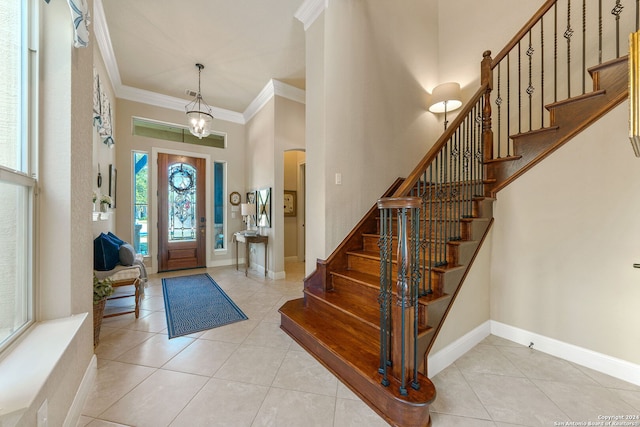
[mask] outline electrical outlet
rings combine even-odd
[[[37,412],[37,427],[48,427],[48,402],[46,398],[40,407]]]

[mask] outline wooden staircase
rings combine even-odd
[[[389,280],[381,273],[386,262],[382,257],[381,221],[376,204],[371,208],[327,260],[318,260],[316,269],[304,282],[304,298],[287,302],[281,308],[281,328],[318,360],[391,425],[404,426],[430,426],[429,405],[436,397],[436,391],[428,376],[428,355],[493,222],[493,201],[497,193],[627,98],[628,94],[628,62],[626,56],[606,61],[588,70],[593,82],[593,90],[563,101],[546,103],[547,116],[540,120],[546,127],[508,136],[514,153],[501,157],[500,146],[493,134],[496,121],[500,123],[500,102],[496,102],[498,113],[492,112],[492,93],[500,84],[500,61],[509,61],[509,52],[532,39],[531,34],[546,13],[554,13],[560,0],[547,0],[543,6],[497,56],[495,62],[486,51],[481,66],[481,86],[409,176],[403,180],[398,180],[381,196],[387,200],[421,200],[421,209],[413,208],[411,215],[421,215],[418,228],[429,227],[427,232],[410,237],[424,251],[411,261],[421,265],[424,282],[429,282],[429,293],[422,289],[413,314],[417,319],[417,360],[411,362],[420,370],[415,381],[419,387],[408,387],[406,393],[401,392],[399,375],[391,374],[388,385],[382,385],[382,361],[381,338],[383,283]],[[390,258],[391,277],[400,281],[398,255]],[[473,207],[458,215],[453,206],[461,200]],[[388,233],[395,238],[399,234],[395,222]],[[470,177],[452,179],[452,175],[466,174],[471,168]],[[430,232],[442,229],[457,228],[451,233]],[[439,208],[425,214],[432,201]],[[398,242],[393,239],[391,253],[396,254]],[[433,164],[441,166],[437,173],[433,174]],[[479,166],[470,164],[478,158]],[[459,191],[458,187],[475,189]],[[494,79],[494,68],[499,76]]]
[[[304,298],[287,302],[280,308],[282,329],[292,337],[391,424],[402,426],[424,426],[430,424],[428,407],[435,397],[435,387],[425,375],[420,374],[420,390],[409,389],[408,396],[402,396],[395,380],[387,387],[381,385],[381,376],[378,371],[380,364],[380,310],[378,300],[380,289],[380,276],[379,225],[377,209],[373,207],[348,239],[343,242],[337,251],[341,256],[333,256],[327,261],[319,261],[317,270],[305,281]],[[480,197],[473,200],[477,217],[465,218],[462,224],[463,240],[442,242],[450,256],[450,263],[436,267],[432,294],[423,296],[419,300],[420,309],[419,354],[425,354],[433,341],[492,222],[492,199]],[[426,356],[419,370],[426,373]]]

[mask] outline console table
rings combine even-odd
[[[238,243],[245,243],[245,276],[247,276],[247,273],[250,266],[250,245],[253,243],[260,243],[264,244],[265,256],[264,268],[265,272],[265,276],[267,276],[267,254],[268,236],[256,235],[246,235],[240,232],[234,234],[233,240],[235,241],[236,249],[236,268],[238,271]]]

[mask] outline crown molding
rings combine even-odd
[[[110,36],[106,20],[102,3],[102,0],[94,0],[94,32],[97,43],[106,67],[109,78],[116,92],[116,96],[118,96],[118,89],[122,84],[117,63],[110,39]]]
[[[301,21],[304,25],[304,29],[305,31],[309,28],[328,6],[328,0],[305,0],[295,13],[294,17]]]
[[[183,99],[165,95],[154,92],[123,85],[120,77],[119,70],[111,42],[103,7],[102,0],[94,0],[94,30],[97,43],[105,64],[116,97],[169,109],[183,111],[188,101]],[[304,104],[305,100],[305,91],[277,80],[271,79],[243,113],[233,111],[213,106],[211,107],[214,118],[240,124],[246,124],[272,97],[276,95]],[[308,3],[321,3],[329,0],[307,0],[299,10]],[[317,13],[316,18],[324,9],[325,5]]]
[[[305,104],[305,91],[295,87],[274,79],[270,79],[269,81],[247,108],[243,115],[246,122],[250,121],[266,104],[272,98],[277,95],[293,101]]]
[[[118,97],[132,101],[184,112],[185,108],[189,101],[184,99],[165,95],[154,92],[127,86],[121,85],[118,92]],[[240,124],[245,124],[245,120],[243,114],[236,112],[216,107],[211,107],[212,113],[215,119],[223,120]]]

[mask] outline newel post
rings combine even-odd
[[[486,89],[484,97],[482,116],[482,128],[483,150],[484,174],[485,178],[492,178],[489,173],[487,166],[487,162],[493,159],[493,142],[491,98],[491,92],[493,88],[493,74],[491,52],[488,50],[483,53],[483,59],[481,63],[481,85],[486,85]]]
[[[419,388],[417,377],[417,310],[418,296],[417,281],[413,280],[415,257],[416,252],[414,247],[418,239],[411,234],[419,232],[412,225],[419,214],[421,199],[417,197],[401,197],[399,198],[383,198],[378,201],[378,207],[381,211],[380,246],[381,261],[380,290],[379,298],[381,315],[381,360],[379,372],[383,375],[382,384],[386,386],[390,384],[388,377],[388,368],[391,367],[391,375],[401,383],[399,391],[403,395],[408,394],[407,387],[408,383],[415,389]],[[397,252],[394,263],[391,255],[394,238],[394,228],[396,232]],[[395,279],[395,293],[393,286]],[[396,215],[394,224],[394,211]]]

